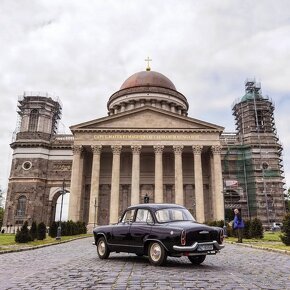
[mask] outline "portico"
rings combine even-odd
[[[112,95],[108,103],[109,116],[70,127],[74,135],[74,144],[70,202],[69,207],[69,218],[75,221],[80,220],[86,222],[90,228],[98,224],[115,223],[123,210],[130,205],[142,203],[146,194],[150,197],[148,201],[156,203],[176,203],[186,206],[193,214],[199,222],[223,219],[224,215],[221,160],[220,153],[220,135],[224,128],[216,125],[188,117],[187,113],[188,105],[185,97],[175,90],[174,85],[163,75],[149,71],[140,73],[145,83],[151,82],[151,86],[145,85],[139,80],[140,75],[130,77],[122,86],[120,91]],[[162,87],[156,86],[162,83]]]
[[[190,209],[199,222],[223,218],[223,204],[219,142],[219,135],[215,128],[174,130],[174,132],[163,132],[158,130],[148,131],[144,129],[134,133],[129,133],[130,130],[100,132],[96,123],[96,128],[89,131],[85,128],[93,126],[88,124],[74,128],[75,134],[74,156],[73,160],[72,175],[71,196],[69,215],[73,220],[83,220],[88,215],[88,225],[100,224],[108,222],[112,223],[117,222],[119,216],[124,208],[132,204],[142,203],[144,197],[147,193],[151,201],[156,203],[171,202],[183,205]],[[138,109],[139,120],[149,112],[154,115],[157,109],[149,108]],[[89,206],[82,205],[89,194]],[[159,118],[164,118],[163,113],[158,112]],[[206,126],[203,122],[199,126]],[[157,114],[154,119],[158,121]],[[131,124],[136,124],[133,119]]]

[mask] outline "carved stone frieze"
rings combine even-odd
[[[53,166],[53,170],[60,171],[71,171],[72,167],[72,164],[71,163],[63,162],[56,162],[58,163],[54,163]]]

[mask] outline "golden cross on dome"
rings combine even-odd
[[[152,58],[151,60],[148,56],[147,59],[144,60],[147,62],[147,66],[146,71],[150,71],[151,70],[150,65],[150,63],[148,62],[152,61]]]

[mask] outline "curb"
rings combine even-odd
[[[76,240],[81,239],[90,238],[92,237],[76,237],[78,238],[73,238],[68,240],[55,242],[42,245],[27,247],[14,249],[4,250],[0,250],[0,255],[9,253],[18,252],[33,250],[50,246],[57,245],[70,242]]]
[[[231,241],[227,241],[229,242],[225,242],[227,243],[240,246],[244,247],[255,248],[253,249],[267,250],[267,251],[279,253],[284,254],[290,255],[290,251],[286,250],[275,249],[267,247],[260,246],[256,246],[251,244],[241,243],[236,243]]]

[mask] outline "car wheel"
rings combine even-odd
[[[100,259],[107,259],[109,256],[110,252],[108,248],[108,246],[104,237],[102,237],[98,239],[97,244],[97,252]]]
[[[148,249],[148,254],[149,260],[152,265],[157,266],[165,264],[167,258],[167,254],[164,248],[160,243],[156,242],[151,242]]]
[[[197,256],[188,256],[188,258],[192,264],[197,265],[199,265],[206,259],[206,255],[201,255]]]

